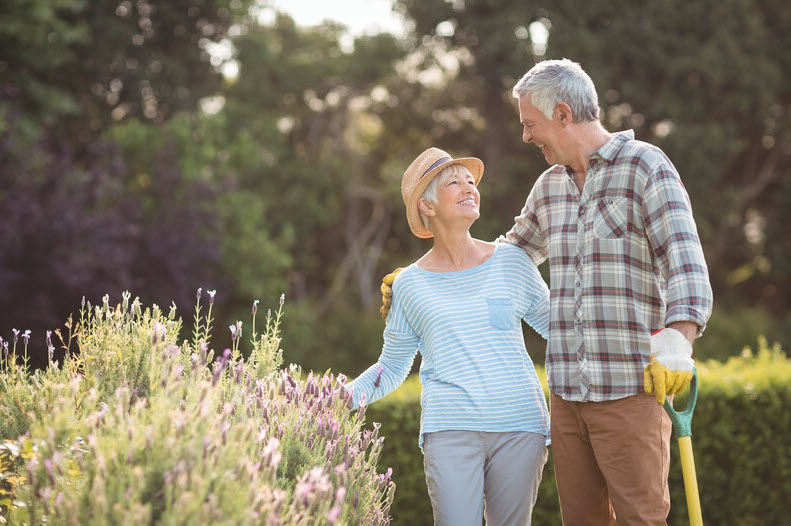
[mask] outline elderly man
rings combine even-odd
[[[670,506],[668,486],[670,422],[661,405],[666,397],[687,388],[692,374],[692,341],[701,334],[711,313],[712,295],[707,269],[687,193],[673,164],[659,148],[634,139],[633,130],[610,133],[600,124],[598,101],[594,83],[578,64],[565,59],[539,62],[512,89],[518,104],[524,142],[539,146],[550,167],[539,177],[505,241],[522,247],[537,265],[549,258],[550,269],[551,317],[546,362],[550,396],[553,459],[564,525],[578,526],[620,524],[665,525]]]
[[[660,149],[635,139],[632,130],[611,134],[599,122],[598,98],[592,81],[579,65],[568,60],[538,62],[514,87],[523,129],[523,141],[538,146],[551,167],[539,177],[506,239],[524,248],[536,263],[550,259],[551,320],[546,362],[551,398],[551,429],[554,464],[564,524],[576,525],[636,524],[665,525],[670,505],[667,482],[671,425],[661,406],[666,396],[687,387],[693,366],[691,342],[701,333],[712,310],[712,291],[688,196],[672,163]]]

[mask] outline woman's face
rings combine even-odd
[[[467,170],[463,169],[447,177],[439,183],[437,190],[436,218],[443,220],[448,220],[464,218],[475,220],[480,216],[479,206],[480,202],[480,194],[476,186],[473,175]]]

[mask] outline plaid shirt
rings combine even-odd
[[[555,164],[539,177],[506,240],[523,248],[538,265],[549,257],[551,317],[546,363],[550,391],[570,401],[606,401],[643,393],[643,371],[649,360],[651,332],[676,321],[693,321],[703,329],[711,313],[713,299],[707,269],[687,194],[672,163],[658,147],[635,140],[633,130],[616,133],[611,140],[591,156],[581,195],[568,169]]]

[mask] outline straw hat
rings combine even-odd
[[[476,186],[482,177],[484,167],[482,162],[479,158],[469,157],[454,159],[446,152],[440,149],[431,147],[419,155],[409,166],[402,177],[401,192],[406,208],[407,219],[412,232],[419,238],[430,238],[434,235],[425,228],[418,207],[418,201],[432,179],[445,168],[454,164],[459,164],[467,168],[472,173]]]

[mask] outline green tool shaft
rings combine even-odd
[[[690,526],[703,526],[701,509],[692,447],[690,436],[683,436],[678,439],[686,497],[690,522]]]

